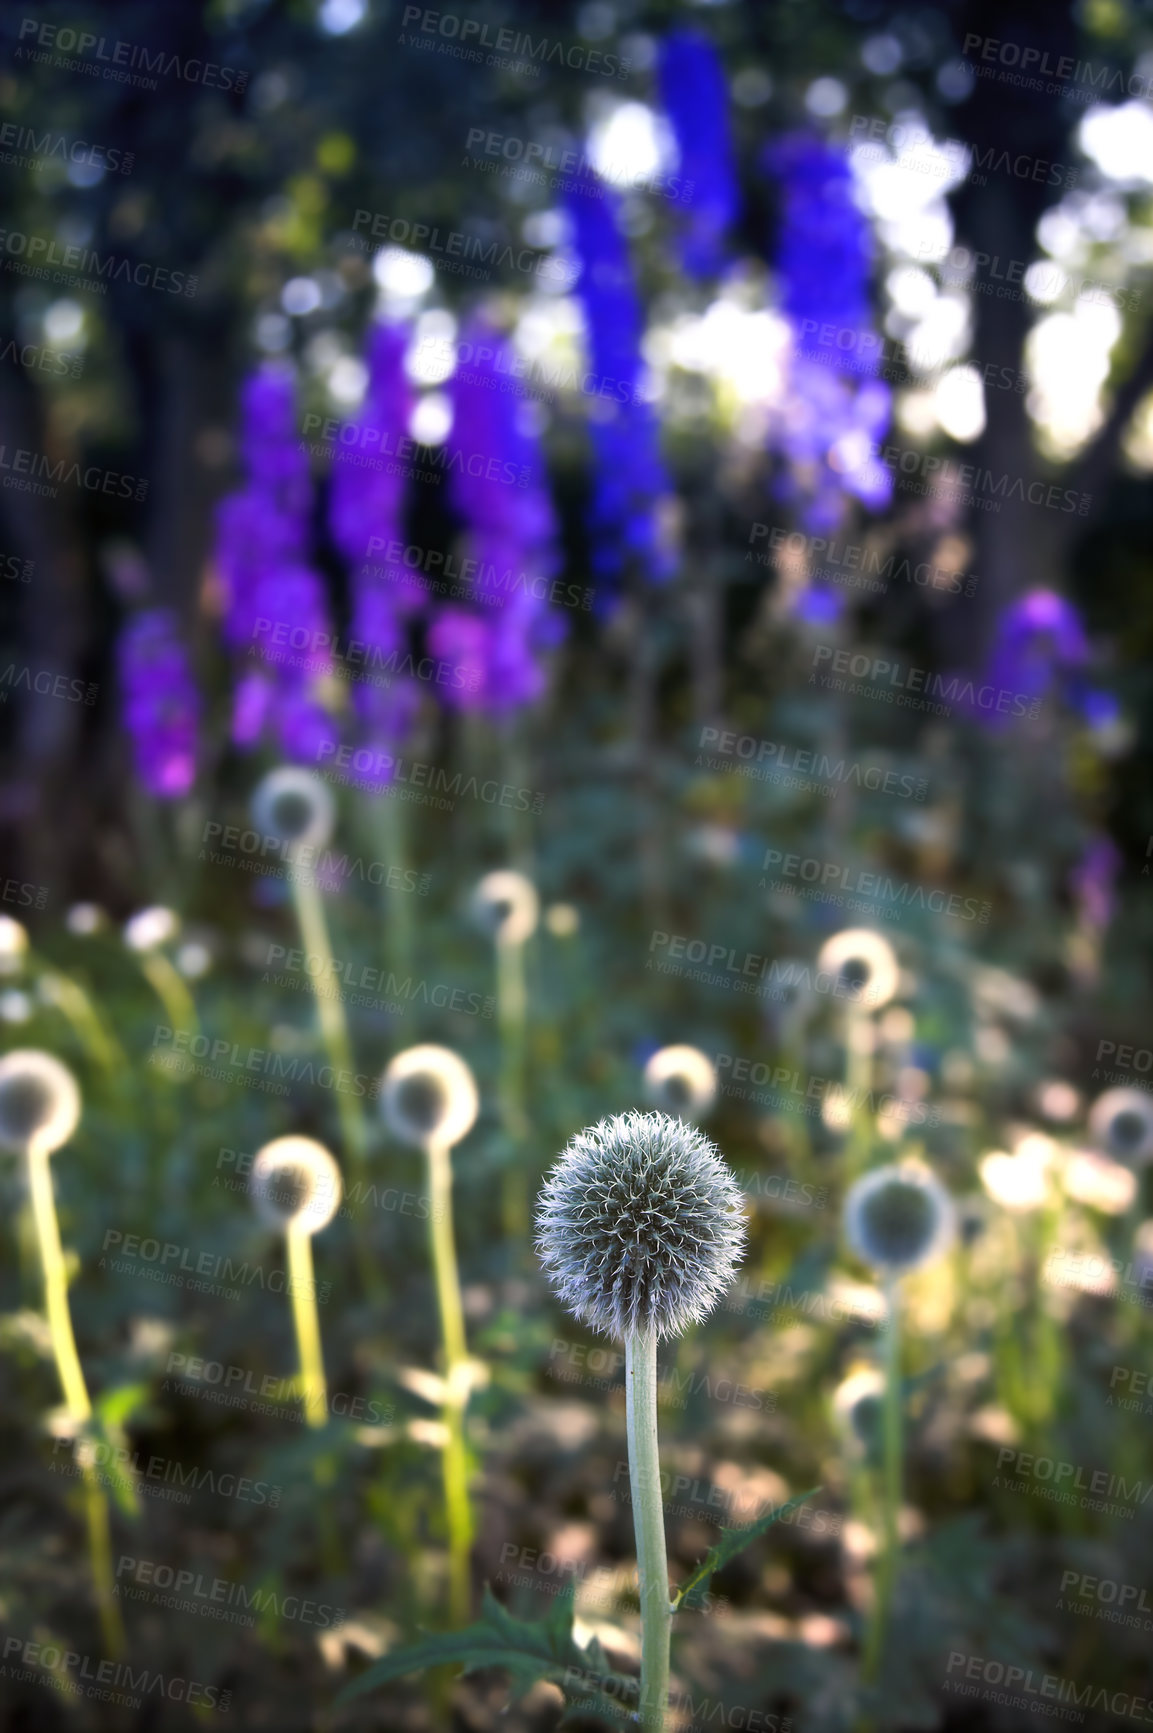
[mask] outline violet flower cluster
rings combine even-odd
[[[661,100],[676,139],[679,158],[678,187],[678,237],[681,265],[688,276],[698,280],[718,276],[725,264],[725,237],[739,210],[739,191],[736,179],[728,114],[728,96],[723,67],[711,41],[699,31],[679,28],[663,38],[658,66]]]
[[[122,723],[132,742],[137,777],[148,793],[162,800],[176,800],[189,792],[196,775],[200,698],[175,615],[165,607],[152,607],[139,612],[126,623],[119,640],[118,655]]]
[[[248,378],[242,393],[241,451],[247,478],[245,486],[222,501],[217,518],[216,556],[223,589],[225,639],[244,665],[235,692],[232,731],[236,745],[252,748],[271,733],[288,759],[314,763],[322,745],[335,739],[335,724],[321,700],[322,687],[332,670],[328,645],[333,643],[323,581],[307,560],[312,495],[308,458],[297,433],[294,383],[290,372],[267,364]]]
[[[402,465],[383,462],[376,454],[396,449],[408,432],[414,396],[404,363],[410,334],[402,324],[380,323],[371,330],[367,346],[368,383],[364,401],[352,425],[358,434],[335,458],[327,518],[332,539],[350,565],[350,639],[359,646],[367,677],[356,682],[352,700],[364,744],[374,749],[375,762],[388,762],[380,749],[391,748],[407,731],[420,700],[414,681],[401,675],[374,675],[373,670],[404,660],[411,617],[425,605],[427,593],[423,582],[407,569],[374,559],[372,549],[403,539],[405,482]]]
[[[1092,685],[1087,675],[1092,653],[1079,612],[1071,602],[1048,588],[1036,587],[1008,606],[1001,615],[986,677],[989,684],[1037,702],[1056,697],[1078,712],[1092,728],[1108,728],[1119,720],[1119,707],[1113,694]],[[991,727],[1008,726],[1006,715],[986,715]]]
[[[642,355],[643,315],[625,239],[619,221],[619,202],[606,187],[574,190],[567,195],[566,208],[581,269],[575,292],[584,313],[589,366],[600,382],[588,423],[596,476],[590,520],[593,568],[596,578],[600,613],[627,573],[634,572],[651,582],[670,578],[676,561],[662,528],[662,506],[673,490],[659,447],[659,425],[652,403],[644,396]]]
[[[439,610],[428,634],[429,650],[440,659],[463,670],[464,682],[445,684],[439,694],[452,706],[504,715],[536,700],[545,686],[540,654],[558,641],[564,630],[561,618],[550,605],[550,586],[558,568],[555,520],[536,420],[538,406],[503,389],[513,369],[507,340],[478,318],[464,330],[475,360],[453,384],[453,423],[449,441],[448,466],[452,502],[463,522],[473,567],[474,602],[448,601]]]
[[[762,160],[780,185],[781,213],[776,257],[782,310],[793,330],[793,344],[785,393],[774,420],[771,440],[786,462],[784,490],[811,531],[828,531],[839,526],[853,497],[872,510],[884,509],[891,497],[892,477],[876,451],[891,419],[891,392],[860,363],[861,354],[877,352],[865,340],[870,328],[869,279],[872,251],[868,221],[854,199],[851,167],[842,151],[807,133],[790,134],[769,146]],[[809,612],[823,618],[838,612],[839,600],[832,591],[817,589],[809,593]],[[855,363],[861,377],[855,381],[848,370]]]

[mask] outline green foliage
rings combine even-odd
[[[674,1612],[702,1608],[706,1603],[711,1578],[757,1538],[822,1489],[818,1486],[771,1510],[753,1523],[737,1528],[722,1528],[720,1541],[708,1553],[677,1591],[672,1602]]]

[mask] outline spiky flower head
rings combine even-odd
[[[951,1243],[955,1232],[955,1210],[952,1199],[927,1166],[914,1158],[873,1170],[855,1182],[847,1194],[844,1207],[844,1229],[851,1248],[865,1262],[892,1275],[900,1275],[941,1255]]]
[[[272,771],[261,780],[253,794],[251,810],[254,822],[261,832],[285,844],[322,848],[331,837],[335,820],[335,807],[331,790],[321,778],[306,769],[290,765]]]
[[[1130,1163],[1145,1164],[1153,1157],[1153,1095],[1134,1086],[1107,1090],[1094,1103],[1089,1116],[1089,1129],[1098,1147],[1111,1156]]]
[[[818,969],[836,976],[854,1002],[874,1012],[890,1001],[898,990],[900,976],[896,955],[888,941],[879,933],[864,928],[843,930],[826,941],[818,955]]]
[[[422,1044],[396,1055],[384,1073],[381,1090],[381,1111],[390,1130],[400,1141],[422,1147],[433,1145],[455,1146],[472,1128],[479,1110],[479,1097],[471,1069],[457,1054],[438,1044]]]
[[[583,1323],[621,1340],[634,1332],[672,1338],[709,1313],[729,1283],[745,1247],[744,1196],[715,1146],[699,1130],[663,1113],[633,1111],[607,1119],[575,1135],[552,1168],[538,1198],[536,1221],[538,1258],[562,1301]]]
[[[644,1083],[648,1097],[656,1108],[673,1115],[694,1118],[703,1117],[711,1107],[716,1096],[717,1080],[715,1067],[705,1054],[691,1045],[681,1044],[662,1048],[651,1056],[644,1069]]]
[[[473,917],[479,927],[493,937],[508,943],[522,943],[535,931],[539,916],[539,899],[535,887],[525,875],[511,869],[491,871],[479,881],[472,895],[471,906]]]
[[[176,936],[180,927],[179,917],[174,910],[160,904],[139,909],[125,924],[123,930],[124,941],[130,949],[143,954],[158,949]]]
[[[269,1227],[284,1229],[291,1225],[301,1227],[310,1235],[317,1233],[331,1221],[340,1203],[342,1188],[339,1168],[331,1153],[320,1143],[302,1136],[285,1136],[263,1146],[254,1157],[250,1180],[250,1191],[257,1212]]]
[[[49,1154],[69,1140],[80,1118],[81,1102],[78,1086],[71,1072],[50,1054],[36,1049],[19,1049],[9,1053],[0,1062],[0,1147],[20,1154],[35,1146]]]

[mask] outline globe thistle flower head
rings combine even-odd
[[[36,1049],[17,1049],[0,1060],[0,1147],[22,1154],[34,1145],[49,1154],[69,1140],[80,1118],[81,1104],[79,1089],[71,1072],[50,1054]]]
[[[631,1112],[606,1119],[574,1136],[550,1172],[537,1201],[537,1254],[560,1299],[576,1317],[598,1331],[622,1339],[636,1333],[672,1338],[709,1313],[729,1283],[742,1254],[745,1240],[744,1200],[736,1181],[714,1145],[698,1130],[664,1113]]]
[[[453,1146],[473,1128],[479,1109],[479,1097],[471,1069],[455,1052],[437,1044],[423,1044],[396,1055],[383,1075],[380,1106],[388,1128],[400,1141],[422,1147],[434,1144]]]
[[[332,1219],[340,1203],[342,1188],[339,1168],[331,1153],[317,1141],[301,1136],[285,1136],[262,1146],[254,1158],[250,1181],[250,1191],[256,1210],[267,1226],[280,1229],[295,1225],[312,1235],[324,1228]]]
[[[142,954],[158,949],[176,936],[180,926],[179,916],[172,909],[156,904],[139,910],[124,924],[123,935],[125,944],[131,949]]]
[[[100,931],[107,923],[107,917],[99,905],[88,902],[82,902],[70,906],[65,919],[65,924],[69,932],[77,936],[88,937]]]
[[[22,923],[10,916],[0,914],[0,975],[17,974],[23,965],[28,948],[28,934]]]
[[[900,1275],[936,1258],[947,1249],[955,1234],[955,1209],[949,1194],[924,1164],[912,1159],[873,1170],[854,1183],[845,1198],[844,1227],[851,1248],[863,1261],[891,1275]]]
[[[509,943],[523,943],[534,931],[538,923],[539,901],[535,887],[525,875],[510,869],[493,871],[480,880],[472,894],[471,907],[475,923],[494,938]]]
[[[714,1102],[717,1086],[716,1070],[708,1057],[697,1048],[682,1044],[662,1048],[651,1056],[644,1069],[644,1082],[647,1094],[654,1107],[672,1115],[690,1118],[701,1118],[708,1112]]]
[[[874,1012],[895,997],[899,984],[899,969],[896,956],[890,944],[881,934],[863,928],[843,930],[827,940],[818,954],[818,969],[834,975],[843,986],[845,996]]]
[[[1094,1103],[1089,1116],[1089,1128],[1096,1145],[1105,1153],[1128,1163],[1145,1164],[1153,1157],[1153,1095],[1134,1086],[1107,1090]]]
[[[253,794],[251,811],[254,822],[261,832],[286,844],[322,848],[331,837],[335,820],[335,806],[329,786],[313,773],[297,766],[284,766],[264,776]]]

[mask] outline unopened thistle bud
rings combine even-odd
[[[423,1044],[396,1055],[384,1073],[381,1090],[381,1112],[392,1134],[403,1142],[423,1147],[434,1144],[453,1146],[471,1131],[479,1110],[479,1098],[471,1070],[458,1055],[441,1045]]]
[[[633,1333],[671,1338],[706,1316],[729,1284],[744,1249],[744,1196],[715,1146],[698,1130],[667,1114],[630,1112],[606,1120],[575,1135],[552,1169],[537,1201],[537,1254],[559,1297],[575,1316],[598,1331],[622,1339]]]
[[[312,1139],[300,1136],[286,1136],[267,1143],[254,1157],[250,1182],[250,1192],[257,1212],[268,1226],[284,1230],[293,1224],[311,1235],[326,1227],[335,1214],[341,1198],[341,1175],[335,1159],[325,1147]]]
[[[179,916],[170,908],[158,905],[139,909],[125,924],[123,930],[124,941],[129,948],[140,953],[147,953],[158,949],[176,936],[180,927]]]
[[[535,931],[539,916],[539,901],[536,889],[526,876],[514,870],[495,870],[480,879],[472,895],[471,908],[475,923],[493,938],[509,943],[523,943]]]
[[[296,766],[284,766],[267,774],[254,791],[251,808],[254,822],[262,833],[286,844],[321,848],[328,842],[334,828],[335,808],[333,797],[328,785],[312,772]]]
[[[899,968],[893,948],[882,935],[867,929],[846,929],[827,940],[818,954],[818,969],[834,975],[842,985],[844,995],[871,1012],[879,1009],[893,998],[899,987]]]
[[[49,1154],[69,1140],[80,1118],[81,1102],[78,1087],[72,1073],[50,1054],[37,1049],[17,1049],[0,1060],[0,1147],[21,1154],[34,1145]]]
[[[698,1049],[681,1043],[663,1048],[652,1054],[645,1067],[644,1082],[647,1094],[654,1107],[670,1114],[695,1118],[703,1117],[710,1109],[716,1097],[717,1081],[715,1068],[706,1055]]]
[[[950,1195],[923,1163],[912,1159],[873,1170],[857,1181],[847,1193],[844,1209],[845,1234],[852,1249],[863,1261],[890,1275],[900,1275],[941,1255],[949,1246],[955,1234],[955,1209]]]
[[[1107,1090],[1094,1103],[1089,1116],[1089,1128],[1098,1147],[1111,1156],[1130,1163],[1145,1164],[1153,1155],[1153,1095],[1132,1086]]]

